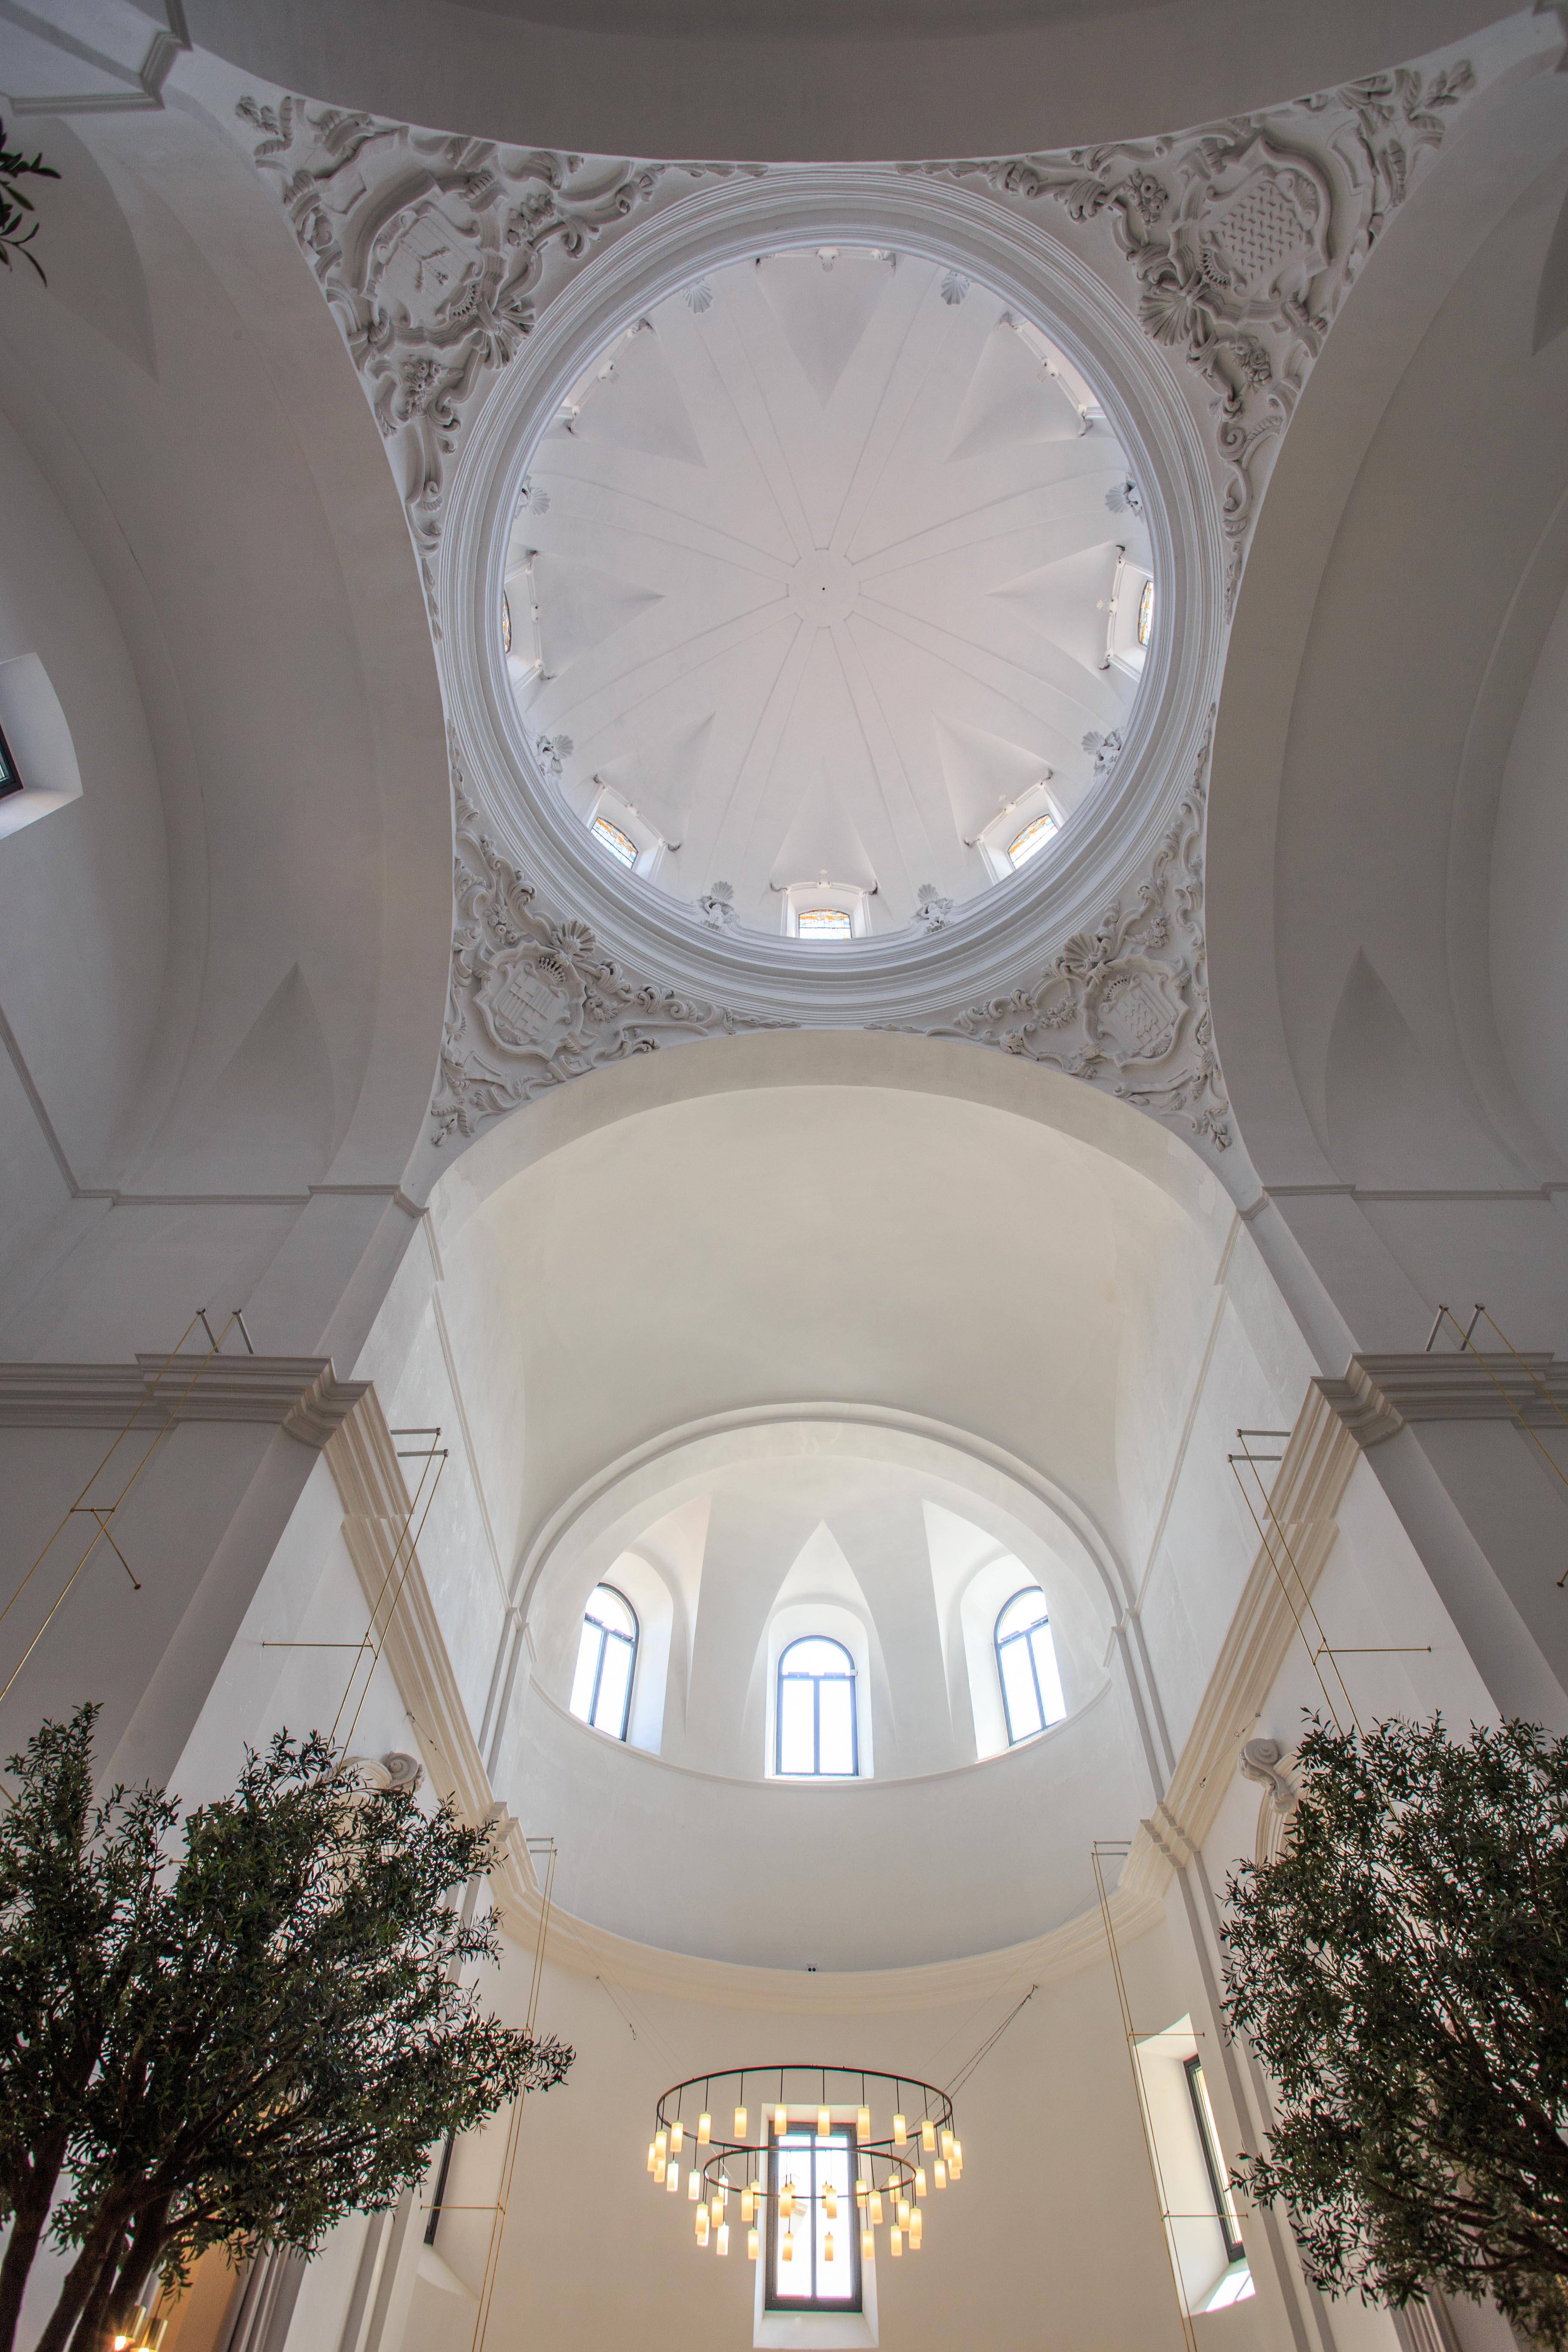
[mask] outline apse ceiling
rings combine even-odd
[[[1139,685],[1138,612],[1150,562],[1143,525],[1125,499],[1129,467],[1091,387],[1038,329],[964,273],[902,252],[826,247],[779,253],[718,269],[656,305],[584,373],[538,446],[512,528],[506,566],[513,691],[544,770],[582,824],[607,825],[649,882],[756,930],[789,933],[815,898],[850,914],[855,932],[900,930],[934,899],[965,900],[1009,871],[1009,844],[1039,815],[1064,828],[1093,782],[1096,748],[1124,722]]]

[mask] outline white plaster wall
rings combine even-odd
[[[1565,597],[1552,618],[1510,747],[1497,809],[1490,881],[1489,937],[1493,1000],[1504,1052],[1520,1095],[1564,1160],[1568,1162],[1568,1043],[1561,1013],[1568,999],[1568,901],[1561,884],[1568,866],[1568,601]]]

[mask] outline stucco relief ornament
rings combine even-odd
[[[690,179],[761,172],[761,166],[645,163],[512,148],[461,135],[447,135],[284,96],[275,107],[247,95],[236,113],[258,137],[253,150],[258,167],[277,178],[280,198],[358,369],[398,477],[433,625],[440,635],[434,581],[448,465],[462,429],[498,371],[511,360],[547,302],[595,246],[649,203],[667,173]]]
[[[1473,68],[1463,60],[1431,72],[1403,67],[1281,108],[1162,139],[1044,154],[901,167],[922,173],[983,180],[1000,194],[1027,203],[1051,199],[1077,224],[1103,223],[1136,278],[1136,312],[1147,334],[1179,355],[1202,380],[1222,487],[1224,526],[1231,544],[1227,592],[1233,600],[1267,466],[1341,302],[1389,217],[1403,201],[1423,156],[1439,145],[1450,112],[1475,85]]]
[[[485,836],[455,767],[456,831],[455,886],[456,919],[447,1011],[432,1112],[434,1142],[471,1138],[482,1125],[568,1080],[666,1045],[793,1024],[749,1016],[627,975],[600,950],[592,928],[579,920],[552,921],[536,904],[536,893]]]
[[[1088,1079],[1142,1109],[1184,1127],[1220,1151],[1232,1142],[1228,1105],[1213,1042],[1203,923],[1203,837],[1209,746],[1205,742],[1191,784],[1131,907],[1113,902],[1094,929],[1074,936],[1034,985],[974,1006],[930,1034],[964,1038]]]

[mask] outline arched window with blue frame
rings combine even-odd
[[[857,1672],[853,1657],[842,1643],[826,1636],[805,1636],[789,1643],[779,1657],[776,1700],[775,1770],[780,1777],[847,1778],[858,1776],[858,1748],[857,1717]]]
[[[1014,1595],[1001,1610],[995,1623],[994,1644],[1010,1746],[1032,1738],[1066,1715],[1045,1595],[1038,1586],[1029,1585]]]
[[[638,1638],[638,1620],[629,1601],[614,1587],[601,1582],[591,1595],[584,1618],[569,1711],[581,1721],[621,1741],[626,1738]]]

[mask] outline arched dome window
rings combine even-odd
[[[638,1620],[630,1604],[616,1588],[601,1582],[592,1593],[584,1618],[570,1704],[570,1713],[592,1727],[622,1741],[626,1736],[638,1639]]]
[[[855,1663],[848,1650],[837,1640],[818,1635],[795,1639],[779,1657],[776,1715],[776,1772],[783,1777],[858,1777]]]
[[[994,1643],[1010,1746],[1030,1738],[1066,1715],[1044,1592],[1031,1584],[1015,1594],[1002,1609],[995,1622]]]

